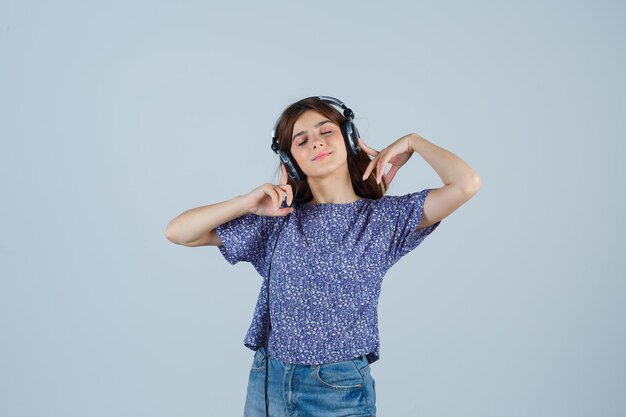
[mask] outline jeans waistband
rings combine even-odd
[[[346,362],[351,361],[360,369],[370,364],[365,354],[360,356],[350,359],[346,361],[339,361],[342,362]],[[284,365],[299,366],[305,366],[313,368],[324,364],[293,364],[285,363],[269,354],[268,356],[270,360],[277,361]],[[265,346],[261,346],[257,351],[265,356],[266,350]],[[336,363],[338,362],[333,362]]]

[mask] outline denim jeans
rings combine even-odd
[[[316,365],[286,364],[270,355],[269,360],[268,396],[270,417],[376,417],[376,405],[375,382],[370,371],[370,365],[365,355],[345,361]],[[266,374],[265,357],[265,347],[261,347],[255,352],[250,369],[244,413],[244,417],[265,417],[265,378]]]

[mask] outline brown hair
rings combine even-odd
[[[348,119],[331,105],[314,96],[302,99],[288,106],[283,112],[276,129],[276,137],[280,150],[291,150],[291,137],[295,123],[300,116],[308,110],[313,110],[328,118],[335,124],[339,126]],[[354,192],[362,198],[379,199],[387,192],[387,185],[384,179],[378,185],[375,179],[375,170],[364,182],[362,179],[364,172],[372,159],[362,148],[355,157],[350,157],[350,153],[347,148],[348,158],[348,167]],[[289,176],[288,181],[294,192],[294,203],[307,203],[312,200],[313,196],[306,179],[297,183]],[[277,171],[280,172],[280,164]]]

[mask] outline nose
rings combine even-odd
[[[315,133],[316,134],[311,135],[310,141],[313,148],[314,149],[315,149],[319,146],[323,145],[324,142],[319,134]]]

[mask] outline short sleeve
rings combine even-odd
[[[424,203],[427,195],[433,189],[425,189],[421,191],[407,194],[402,196],[394,197],[391,201],[389,213],[392,228],[391,239],[387,255],[387,267],[389,268],[405,255],[414,249],[430,234],[439,226],[441,220],[429,226],[421,228],[416,230],[422,218]]]
[[[269,216],[262,216],[251,213],[249,213],[217,226],[215,230],[223,244],[217,247],[227,261],[231,264],[235,264],[242,261],[252,263],[261,276],[265,276],[265,270],[266,250],[277,217]]]

